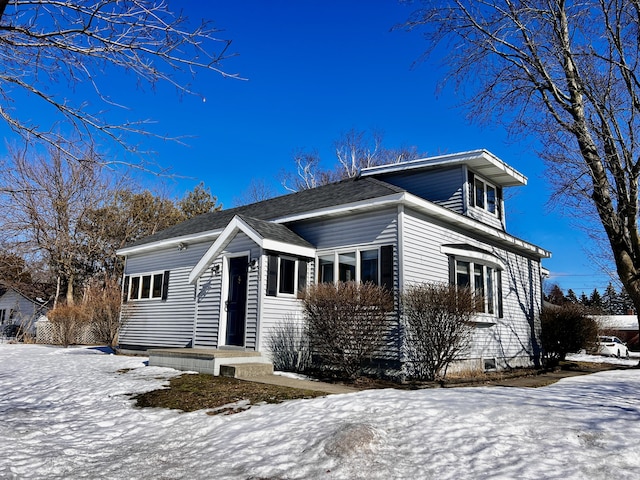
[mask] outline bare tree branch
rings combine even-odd
[[[93,0],[80,2],[69,0],[0,0],[0,116],[16,134],[29,143],[40,143],[56,147],[72,135],[85,144],[62,153],[78,160],[87,144],[98,144],[102,141],[118,145],[127,152],[140,153],[130,137],[141,135],[152,135],[149,120],[125,121],[118,119],[118,113],[102,107],[125,109],[122,103],[111,97],[109,76],[130,73],[140,86],[156,87],[160,83],[172,85],[178,94],[197,94],[190,85],[190,79],[198,73],[209,71],[225,77],[240,78],[223,70],[220,64],[228,58],[231,41],[219,38],[220,31],[207,22],[193,25],[182,12],[173,13],[165,0]],[[52,114],[57,120],[53,124],[40,123],[32,117],[32,111],[19,108],[24,99],[36,99],[42,103],[43,112]],[[92,86],[96,96],[85,100],[72,93],[83,84]]]

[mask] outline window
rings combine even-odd
[[[484,313],[494,315],[497,311],[498,317],[503,318],[502,304],[501,283],[501,271],[488,265],[475,261],[452,259],[454,267],[453,280],[457,286],[471,288],[475,295],[476,309],[477,313]]]
[[[319,257],[319,283],[332,283],[334,280],[334,254],[329,256],[323,256]]]
[[[295,294],[295,273],[296,261],[291,259],[284,258],[280,258],[279,281],[279,293],[290,294]]]
[[[502,194],[500,188],[476,177],[473,173],[469,172],[469,183],[471,186],[471,192],[470,205],[485,210],[490,213],[495,215],[500,216],[500,205]]]
[[[131,276],[125,276],[123,286],[123,300],[161,299],[166,300],[167,296],[167,292],[169,275],[169,271],[158,273],[154,273]]]
[[[307,278],[307,261],[304,259],[297,259],[289,257],[283,257],[276,255],[268,255],[268,261],[267,284],[267,296],[290,295],[294,295],[301,292],[306,288]]]
[[[321,283],[331,283],[337,280],[343,282],[356,281],[364,283],[371,283],[378,285],[389,283],[391,287],[393,277],[392,273],[388,274],[391,280],[381,279],[381,250],[389,251],[388,255],[393,256],[392,246],[388,246],[380,249],[357,249],[352,251],[340,252],[324,255],[318,257],[318,281]],[[388,268],[393,269],[393,262],[391,261]]]

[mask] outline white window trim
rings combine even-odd
[[[333,283],[336,284],[339,282],[339,255],[347,253],[355,253],[356,259],[356,277],[354,281],[361,284],[361,252],[368,251],[376,251],[378,260],[377,285],[381,285],[381,267],[380,263],[381,259],[381,246],[376,245],[374,246],[364,246],[338,249],[336,250],[318,251],[315,261],[315,270],[318,283],[321,283],[319,278],[320,272],[320,257],[327,257],[333,254]]]
[[[284,255],[278,255],[278,263],[277,286],[276,295],[279,297],[297,298],[298,294],[298,283],[299,259],[297,258]],[[293,276],[294,284],[293,293],[289,293],[281,292],[280,288],[281,286],[281,263],[283,259],[295,262],[294,263],[294,271]]]
[[[157,301],[162,299],[162,284],[164,284],[164,278],[165,270],[159,270],[161,271],[145,272],[143,273],[129,274],[125,277],[129,277],[128,286],[128,290],[126,294],[127,301],[138,302],[153,301]],[[162,275],[162,280],[160,296],[156,297],[152,297],[153,291],[153,283],[155,275]],[[146,276],[150,276],[151,278],[149,297],[141,298],[142,290],[142,278]],[[138,298],[131,298],[131,288],[133,283],[132,279],[135,277],[140,278],[138,290]]]
[[[473,204],[476,209],[483,211],[490,215],[498,217],[501,209],[498,204],[499,200],[498,193],[498,186],[492,183],[487,181],[483,178],[479,176],[474,174],[474,183],[472,186]],[[476,182],[480,182],[484,185],[483,192],[483,207],[478,206],[476,196]],[[492,187],[495,193],[494,204],[494,211],[492,212],[489,210],[488,205],[487,187]]]

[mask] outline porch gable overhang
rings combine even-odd
[[[190,284],[195,284],[202,275],[235,237],[240,232],[244,233],[263,250],[274,251],[301,257],[311,258],[315,257],[315,249],[302,239],[298,244],[284,241],[274,238],[268,238],[261,234],[257,229],[252,227],[247,220],[236,214],[233,218],[191,271],[188,279]],[[283,225],[279,225],[280,228],[287,228]]]

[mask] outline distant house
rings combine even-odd
[[[603,315],[601,316],[593,316],[597,323],[601,334],[616,336],[629,345],[630,349],[636,350],[640,349],[638,322],[638,315]]]
[[[35,323],[39,317],[45,314],[47,306],[45,301],[31,296],[12,287],[0,285],[0,336],[6,325],[20,325],[26,332],[35,333]]]
[[[201,215],[130,245],[118,251],[126,260],[123,283],[127,320],[119,339],[122,348],[144,350],[160,347],[227,349],[235,348],[269,355],[266,342],[272,328],[285,318],[301,319],[302,309],[298,293],[312,282],[366,281],[384,285],[397,296],[409,285],[421,282],[449,282],[469,286],[485,300],[474,319],[475,327],[473,349],[460,365],[472,368],[498,368],[528,366],[537,361],[541,350],[538,342],[541,301],[542,260],[550,256],[550,252],[507,233],[503,189],[526,185],[526,177],[487,151],[479,150],[366,169],[355,178],[237,208]],[[400,368],[403,361],[403,345],[399,339],[389,356]],[[397,332],[402,330],[402,317],[396,312]]]

